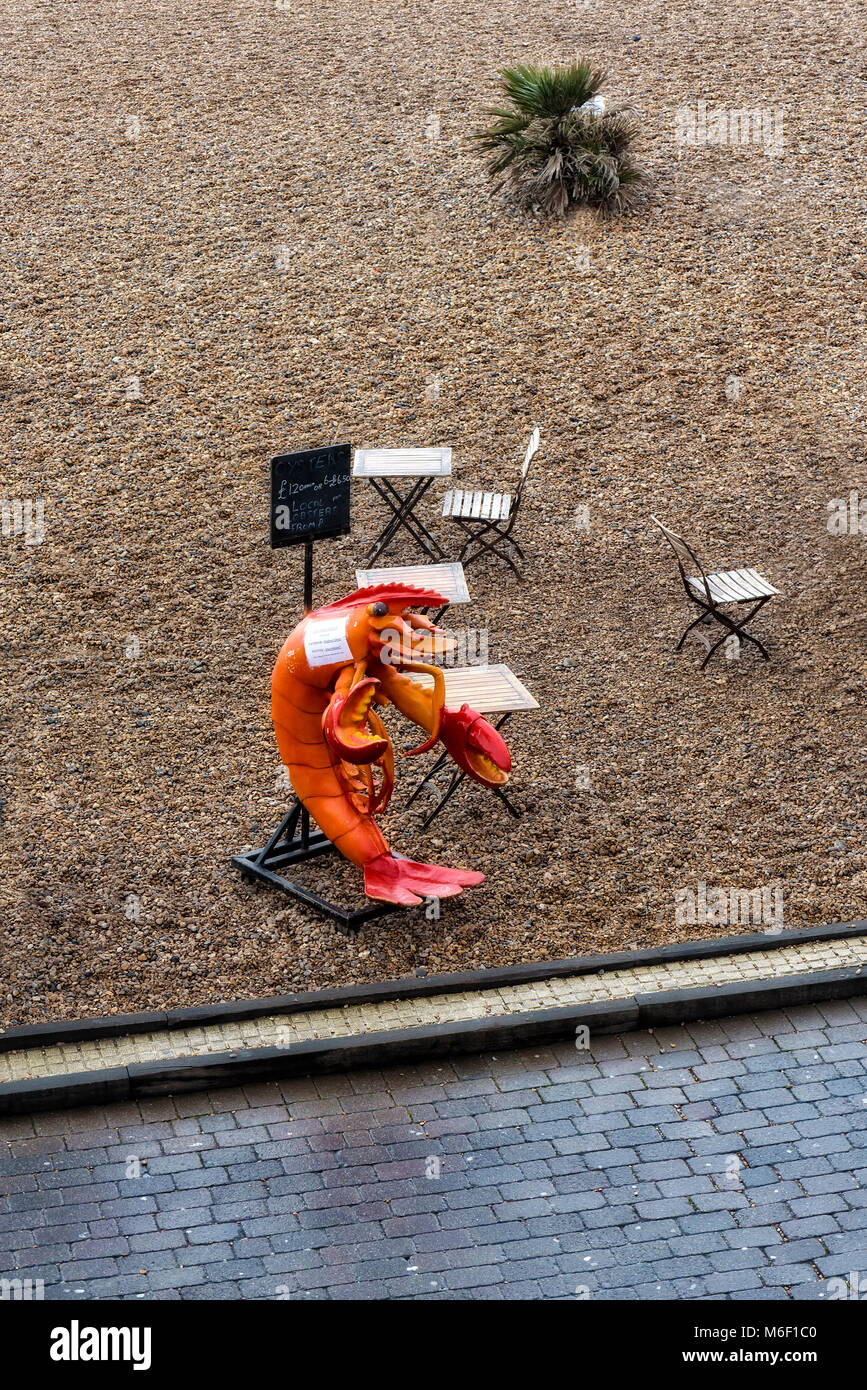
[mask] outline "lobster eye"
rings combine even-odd
[[[384,617],[388,612],[388,605],[384,602],[381,601],[374,604],[372,611],[374,617]]]

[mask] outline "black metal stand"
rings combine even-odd
[[[458,767],[452,774],[448,787],[422,822],[422,828],[427,828],[451,798],[468,774]],[[433,784],[433,780],[451,756],[445,751],[437,760],[418,785],[407,802],[407,809],[417,798],[425,787]],[[500,787],[490,788],[513,818],[519,819],[523,814],[509,799]],[[495,726],[499,732],[510,717],[510,713],[506,713]]]
[[[354,933],[366,922],[399,909],[399,905],[383,902],[359,909],[349,909],[324,899],[317,894],[284,877],[280,871],[291,866],[334,851],[334,845],[319,829],[311,829],[310,815],[296,797],[291,808],[265,846],[232,857],[232,863],[248,881],[260,881],[331,917],[345,930]]]

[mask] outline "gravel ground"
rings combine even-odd
[[[3,497],[45,500],[45,542],[2,541],[4,925],[0,1015],[6,1024],[194,1002],[658,943],[739,929],[677,923],[673,895],[684,886],[783,886],[785,926],[867,916],[864,838],[865,540],[827,533],[827,504],[857,488],[864,497],[864,36],[850,3],[585,5],[564,0],[385,4],[385,0],[121,4],[90,0],[62,12],[34,0],[9,0],[2,44],[6,266],[3,313]],[[276,450],[347,438],[357,445],[451,443],[458,484],[508,484],[533,421],[544,435],[519,536],[531,559],[525,586],[498,570],[471,570],[472,607],[453,610],[453,623],[487,631],[490,661],[507,660],[538,696],[540,711],[512,718],[516,796],[530,812],[517,828],[480,789],[467,788],[429,833],[401,809],[420,769],[405,764],[385,831],[399,852],[488,870],[486,887],[444,905],[440,921],[399,913],[348,941],[307,911],[241,885],[230,853],[263,840],[286,804],[268,710],[273,658],[298,617],[302,555],[267,548],[267,457]],[[519,216],[495,198],[470,142],[505,62],[568,59],[581,52],[609,69],[608,96],[637,110],[648,183],[635,215],[608,225],[583,213],[557,226]],[[670,655],[687,613],[670,553],[648,519],[652,511],[689,530],[715,567],[756,563],[782,591],[757,626],[775,658],[768,666],[750,650],[699,673],[701,645]],[[771,110],[782,150],[678,146],[676,109],[699,102]],[[358,488],[352,537],[317,548],[314,592],[322,602],[344,593],[382,517],[378,498]]]

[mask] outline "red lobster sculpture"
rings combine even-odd
[[[440,739],[453,760],[474,780],[489,787],[507,782],[512,761],[501,735],[480,715],[465,704],[457,711],[446,708],[443,670],[418,659],[420,655],[448,650],[451,638],[426,617],[409,611],[411,607],[440,607],[447,601],[435,592],[397,583],[361,589],[340,600],[308,613],[290,635],[278,656],[272,679],[272,713],[278,747],[296,794],[319,827],[345,857],[363,868],[365,892],[369,897],[409,906],[428,898],[453,896],[484,881],[483,873],[394,858],[374,818],[387,807],[394,783],[394,753],[377,708],[391,704],[426,732],[428,738],[410,753],[426,752]],[[433,691],[402,673],[427,672],[433,679]]]

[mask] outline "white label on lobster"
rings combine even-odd
[[[339,663],[352,660],[352,653],[346,638],[347,617],[310,620],[306,626],[304,636],[304,647],[307,663],[311,668]]]

